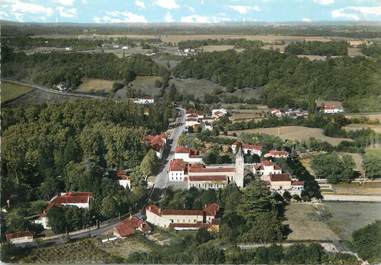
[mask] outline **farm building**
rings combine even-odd
[[[161,159],[167,142],[167,138],[165,134],[163,133],[159,135],[149,135],[145,136],[144,140],[145,144],[154,150],[157,157],[157,158]]]
[[[245,144],[238,142],[236,142],[231,145],[231,146],[233,153],[236,153],[239,147],[241,147],[244,154],[255,154],[259,156],[263,155],[262,154],[262,147],[261,145]]]
[[[131,181],[129,176],[127,176],[125,170],[117,170],[116,173],[116,177],[117,175],[119,185],[123,186],[125,188],[129,187],[127,188],[131,189]]]
[[[33,233],[29,231],[18,231],[20,232],[7,233],[5,234],[6,240],[12,244],[19,244],[33,242]]]
[[[122,238],[130,236],[134,234],[136,230],[140,231],[144,234],[149,234],[152,230],[148,223],[139,218],[135,216],[134,216],[127,218],[120,222],[117,226],[113,228],[113,235],[119,238]]]

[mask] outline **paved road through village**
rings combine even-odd
[[[164,158],[164,165],[162,166],[161,171],[157,175],[155,181],[155,188],[162,189],[166,188],[168,185],[169,178],[168,177],[168,172],[169,162],[174,156],[175,148],[176,148],[179,137],[184,130],[185,128],[185,109],[178,107],[179,108],[175,108],[180,112],[179,118],[178,116],[176,120],[177,127],[175,127],[172,133],[169,138],[170,146],[170,151],[168,157]]]

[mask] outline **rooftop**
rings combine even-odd
[[[291,181],[289,174],[285,173],[281,173],[283,174],[270,174],[270,181],[273,182],[287,181]]]

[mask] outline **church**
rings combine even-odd
[[[168,171],[169,181],[174,182],[185,182],[188,189],[195,187],[201,189],[218,189],[223,188],[230,183],[234,182],[239,187],[244,187],[244,160],[241,148],[239,148],[236,154],[235,164],[225,165],[206,165],[198,163],[190,164],[181,159],[175,159],[170,161],[169,169]]]

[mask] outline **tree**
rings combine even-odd
[[[201,228],[197,231],[196,236],[196,241],[200,244],[208,242],[212,238],[210,234],[207,230],[208,229],[202,228]]]
[[[373,264],[381,262],[381,221],[377,221],[362,228],[356,231],[352,234],[354,250],[358,253],[360,257],[368,261]]]
[[[158,164],[158,160],[156,156],[155,151],[152,149],[150,149],[142,161],[140,165],[140,169],[142,173],[146,176],[149,176],[153,174],[157,168]]]
[[[208,245],[204,244],[204,245],[197,247],[195,251],[194,256],[193,262],[199,264],[220,264],[225,262],[225,258],[223,250],[217,247],[211,246],[213,245]]]
[[[48,225],[50,226],[54,233],[58,234],[68,232],[68,225],[66,221],[64,207],[53,207],[48,210],[47,215],[48,221]]]
[[[363,158],[363,165],[365,170],[366,176],[367,177],[372,179],[379,178],[381,177],[381,156],[378,155],[373,153],[366,153]]]
[[[117,92],[119,90],[124,87],[124,84],[119,82],[114,82],[112,86],[112,90],[113,92]]]

